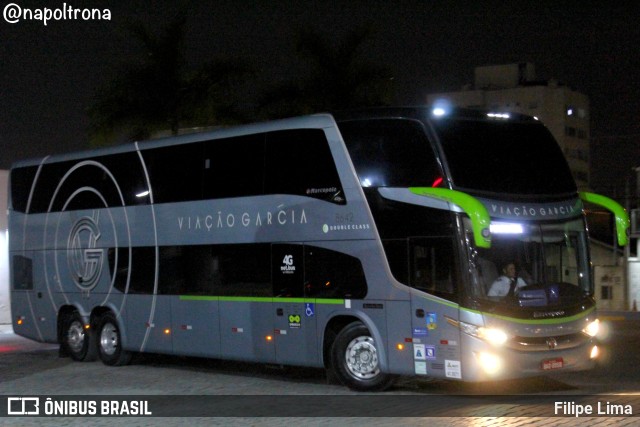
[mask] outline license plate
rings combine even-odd
[[[564,364],[563,359],[561,358],[555,358],[557,359],[552,359],[543,361],[542,364],[542,370],[552,370],[559,369],[563,368]]]

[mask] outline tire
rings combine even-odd
[[[101,360],[105,365],[114,366],[120,366],[127,365],[131,360],[132,354],[122,348],[122,336],[118,324],[113,313],[109,312],[100,317],[97,336],[97,351]]]
[[[62,333],[61,342],[63,354],[68,355],[75,361],[92,361],[96,360],[95,340],[93,330],[85,328],[85,323],[77,310],[71,313],[65,316],[62,323]]]
[[[396,377],[381,372],[379,360],[379,347],[364,324],[355,321],[342,329],[334,341],[331,352],[332,360],[332,367],[337,378],[344,385],[354,390],[361,391],[383,391],[392,385]]]

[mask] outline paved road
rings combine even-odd
[[[80,425],[87,426],[142,425],[183,426],[186,421],[189,425],[282,425],[283,421],[295,425],[403,425],[457,426],[540,425],[637,425],[640,418],[544,418],[539,415],[552,414],[554,401],[574,401],[583,394],[581,402],[595,405],[601,400],[605,402],[615,394],[640,394],[640,321],[611,317],[602,366],[587,373],[566,373],[561,375],[479,385],[467,385],[453,382],[403,379],[389,392],[364,397],[341,386],[327,383],[323,371],[294,368],[283,369],[259,365],[152,355],[137,358],[132,365],[118,368],[107,367],[100,363],[79,363],[57,356],[57,346],[39,344],[17,337],[5,328],[0,328],[0,395],[69,395],[80,396],[103,395],[208,396],[205,404],[231,410],[236,406],[232,399],[242,402],[241,396],[263,396],[252,399],[253,411],[260,415],[287,415],[286,405],[294,405],[291,418],[253,417],[215,418],[192,417],[186,420],[177,418],[0,418],[0,425]],[[439,417],[425,418],[402,417],[404,407],[407,415],[416,415],[410,410],[421,404],[430,407],[439,415],[478,415],[474,417]],[[182,405],[185,410],[189,404],[182,397],[180,401],[164,400],[160,407],[155,403],[156,413]],[[298,404],[318,411],[320,418],[301,418]],[[334,407],[338,415],[357,415],[358,418],[329,418],[325,407]],[[361,415],[386,415],[386,411],[395,418],[365,417]],[[355,413],[349,414],[347,405],[353,405]],[[484,395],[506,395],[500,398],[488,398]],[[244,415],[241,405],[234,415]],[[633,412],[640,412],[640,397],[637,406]],[[601,399],[593,394],[607,395]]]

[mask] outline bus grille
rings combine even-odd
[[[582,333],[576,333],[568,335],[548,337],[515,337],[508,341],[506,345],[510,348],[519,351],[538,351],[565,350],[581,346],[591,338]]]

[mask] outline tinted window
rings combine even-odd
[[[429,142],[426,137],[423,126],[420,122],[403,119],[381,119],[375,120],[351,121],[339,123],[339,128],[344,140],[362,185],[368,187],[391,187],[432,186],[437,179],[442,176],[434,153]]]
[[[542,124],[504,121],[445,120],[434,121],[452,176],[454,186],[458,188],[494,192],[517,194],[543,194],[576,192],[576,187],[563,154],[548,130]]]
[[[324,132],[319,129],[300,129],[272,132],[267,134],[266,169],[265,181],[267,194],[289,194],[307,196],[341,204],[346,202],[335,165]]]
[[[28,167],[13,169],[10,176],[11,188],[12,208],[17,211],[22,212],[26,212],[28,202],[28,198],[31,190],[32,183],[38,168],[34,166],[32,167]]]
[[[13,289],[17,290],[29,290],[33,289],[33,263],[31,259],[20,255],[15,255],[12,257]]]
[[[252,296],[267,297],[271,296],[271,279],[270,248],[268,244],[240,244],[232,245],[169,246],[160,248],[160,292],[164,294],[239,296]]]
[[[305,289],[305,296],[319,298],[365,298],[367,291],[367,286],[363,269],[360,260],[352,256],[342,253],[312,246],[305,246],[305,277],[304,281]]]
[[[217,294],[223,296],[249,296],[268,297],[272,296],[271,289],[271,273],[270,250],[269,244],[241,244],[239,245],[228,245],[212,246],[212,270],[214,277],[214,289]]]
[[[413,238],[408,240],[409,254],[409,269],[410,275],[408,284],[413,287],[428,292],[439,295],[446,295],[455,294],[456,288],[455,266],[454,261],[456,257],[452,238]]]
[[[263,134],[208,141],[204,143],[204,198],[219,198],[261,195],[264,189],[265,138]]]
[[[405,284],[409,284],[409,265],[408,261],[409,257],[408,239],[394,239],[392,240],[382,240],[382,242],[388,264],[395,279],[399,282]]]
[[[203,150],[201,142],[179,145],[142,151],[149,174],[152,186],[155,203],[165,203],[198,200],[202,198],[203,173],[204,167]]]
[[[454,261],[456,257],[453,240],[447,237],[437,238],[420,237],[416,238],[383,240],[383,245],[393,276],[400,282],[420,290],[445,297],[449,299],[456,294],[456,270]]]
[[[129,248],[111,248],[108,252],[109,267],[112,277],[115,275],[114,287],[124,293],[127,289],[127,282],[129,282],[128,292],[140,294],[153,294],[155,282],[155,258],[156,256],[154,247],[135,247],[131,249],[131,259],[129,259]]]
[[[364,190],[381,238],[385,240],[421,236],[438,236],[451,235],[454,231],[454,214],[449,211],[429,208],[421,206],[389,200],[382,197],[377,189],[365,188]]]
[[[92,158],[84,160],[78,160],[47,164],[43,166],[35,187],[29,213],[38,213],[52,211],[106,208],[105,204],[110,207],[148,203],[148,198],[136,196],[147,189],[142,166],[137,154],[132,152]],[[26,203],[31,187],[31,175],[36,169],[29,168],[24,172],[19,169],[12,172],[12,189],[17,208],[26,208]],[[17,182],[13,184],[14,175]]]

